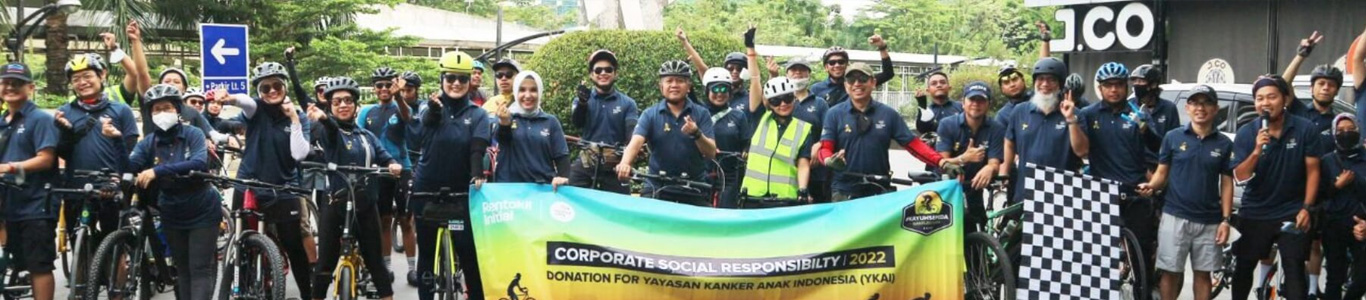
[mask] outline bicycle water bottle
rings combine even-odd
[[[160,250],[164,253],[162,256],[167,266],[174,266],[171,259],[171,255],[168,242],[165,237],[160,216],[154,216],[154,223],[157,236],[162,246]]]

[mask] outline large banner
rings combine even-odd
[[[956,180],[917,187],[908,190],[846,202],[759,210],[737,210],[696,207],[585,189],[563,187],[553,193],[548,185],[520,184],[488,184],[471,196],[471,214],[486,299],[851,299],[959,299],[963,298],[962,191]]]

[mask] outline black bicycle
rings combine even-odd
[[[631,180],[639,182],[653,181],[661,185],[652,190],[651,198],[664,200],[671,199],[675,202],[687,204],[705,204],[705,206],[716,207],[719,195],[719,191],[710,183],[694,180],[686,172],[678,176],[674,176],[662,171],[657,174],[650,174],[649,172],[633,171]],[[689,203],[679,199],[697,199],[697,201]]]
[[[779,197],[773,194],[769,194],[762,196],[749,196],[747,189],[741,188],[737,202],[737,206],[742,209],[751,208],[772,208],[804,205],[813,203],[808,199],[803,200],[797,197]]]
[[[59,188],[50,183],[44,186],[49,191],[48,202],[55,198],[61,199],[62,203],[57,226],[58,235],[57,246],[63,272],[67,279],[66,286],[72,291],[71,298],[79,298],[84,287],[89,267],[99,241],[94,239],[99,233],[95,227],[98,201],[113,201],[121,199],[130,186],[125,183],[131,183],[131,174],[121,174],[106,170],[97,171],[83,170],[61,171],[62,174],[70,173],[70,179],[85,183],[77,188]],[[68,222],[75,222],[74,226],[68,233],[66,229]],[[79,213],[71,218],[67,218],[68,208],[72,208],[71,213]],[[99,228],[103,230],[112,230],[115,228]],[[70,207],[66,201],[74,201]]]
[[[592,173],[590,185],[588,188],[601,190],[605,189],[598,180],[598,174],[602,171],[604,166],[609,170],[614,166],[608,165],[607,156],[608,151],[619,155],[625,151],[623,146],[585,140],[578,137],[566,136],[565,138],[567,142],[576,146],[582,150],[579,152],[580,159],[584,166],[592,166]],[[643,150],[641,155],[646,155]]]
[[[344,216],[340,246],[340,257],[334,271],[333,283],[336,287],[334,295],[339,299],[346,300],[356,299],[362,295],[368,298],[378,298],[378,291],[362,286],[368,286],[365,281],[359,279],[359,274],[367,274],[359,250],[358,240],[352,232],[357,221],[355,202],[355,193],[364,191],[355,188],[360,181],[362,184],[374,178],[383,177],[395,177],[384,168],[338,165],[330,163],[307,162],[300,164],[304,169],[317,170],[323,171],[341,176],[347,185],[343,193],[328,198],[333,206],[344,202]]]
[[[140,197],[131,197],[127,205],[120,213],[120,228],[112,232],[102,240],[94,254],[93,262],[87,271],[85,286],[81,293],[84,299],[100,299],[101,295],[109,299],[124,299],[130,297],[141,299],[150,299],[156,294],[174,291],[176,278],[175,271],[165,255],[166,245],[162,240],[157,227],[159,220],[156,212],[146,205],[142,205]],[[132,174],[125,174],[123,182],[132,183]]]
[[[232,237],[220,269],[219,299],[284,299],[286,289],[284,265],[284,258],[276,244],[258,229],[266,228],[263,216],[252,197],[246,197],[240,207],[234,206],[230,211],[230,217],[235,220]],[[200,172],[191,172],[188,177],[205,180],[223,189],[232,188],[250,188],[297,195],[308,195],[311,190],[285,185],[277,185],[249,179],[240,179]]]

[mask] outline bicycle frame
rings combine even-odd
[[[434,262],[430,280],[432,280],[434,285],[432,290],[434,294],[452,293],[457,294],[464,291],[456,284],[460,276],[460,266],[453,242],[454,237],[452,231],[459,231],[468,230],[467,225],[464,220],[456,219],[441,221],[445,225],[437,228],[437,240],[434,244],[433,255]],[[411,196],[415,198],[426,198],[438,201],[442,199],[449,199],[453,200],[462,197],[467,197],[469,193],[458,193],[450,192],[448,188],[443,188],[437,192],[412,192]],[[423,277],[424,281],[429,279]]]
[[[340,202],[345,202],[342,234],[339,245],[340,251],[339,261],[333,272],[334,296],[340,296],[342,286],[339,278],[344,270],[351,270],[353,275],[345,280],[349,281],[350,295],[359,296],[358,278],[360,271],[364,269],[363,260],[360,256],[357,240],[352,231],[357,220],[355,204],[356,191],[354,181],[358,180],[355,176],[371,177],[388,175],[378,168],[372,168],[348,166],[339,166],[331,163],[326,164],[306,162],[302,165],[306,168],[320,169],[328,173],[335,174],[343,178],[346,185],[346,199]],[[360,172],[360,174],[348,174],[341,171]],[[333,203],[337,202],[334,198]]]

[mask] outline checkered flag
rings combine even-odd
[[[1120,265],[1122,254],[1120,219],[1118,203],[1120,186],[1117,182],[1050,167],[1027,164],[1022,172],[1025,213],[1023,219],[1021,257],[1017,286],[1018,299],[1119,299],[1121,294]]]

